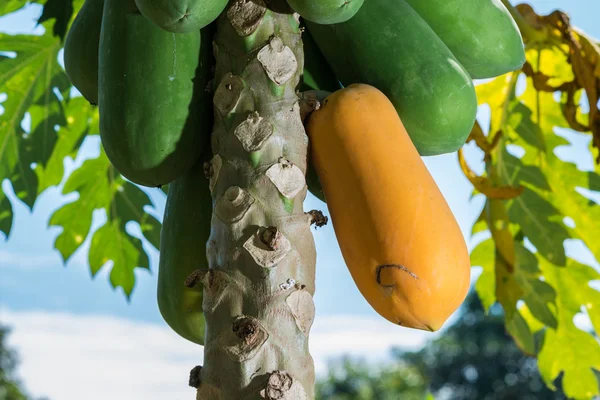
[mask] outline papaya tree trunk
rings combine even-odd
[[[308,336],[314,317],[314,302],[316,253],[310,228],[313,214],[303,212],[303,202],[307,192],[305,180],[308,140],[302,123],[297,88],[303,69],[303,51],[299,21],[284,1],[233,0],[219,19],[213,49],[217,61],[214,85],[214,110],[215,120],[212,138],[213,159],[204,166],[213,196],[212,230],[206,249],[210,268],[202,278],[205,293],[203,307],[206,319],[206,331],[203,367],[194,369],[192,379],[198,384],[197,399],[207,400],[232,399],[314,399],[314,365],[308,350]]]

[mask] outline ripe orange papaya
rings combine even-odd
[[[470,259],[462,233],[447,203],[419,155],[390,100],[377,88],[364,84],[353,84],[330,95],[319,109],[311,114],[307,123],[312,159],[327,199],[333,225],[344,259],[356,284],[365,298],[376,311],[391,322],[407,327],[433,331],[438,330],[466,298],[470,281]]]

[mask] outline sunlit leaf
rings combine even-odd
[[[0,16],[13,12],[25,6],[30,1],[26,0],[3,0],[0,4]]]
[[[79,192],[79,198],[55,211],[49,224],[63,227],[63,231],[56,239],[55,246],[66,260],[78,249],[89,234],[92,220],[92,213],[96,210],[105,210],[108,221],[93,234],[89,254],[89,261],[92,275],[96,275],[108,262],[112,262],[110,281],[113,287],[121,287],[128,298],[131,294],[135,284],[135,268],[149,269],[148,257],[142,246],[142,242],[139,238],[131,236],[127,231],[127,223],[132,222],[138,223],[144,234],[153,245],[157,246],[160,232],[159,222],[145,211],[143,207],[152,205],[150,199],[140,188],[125,180],[114,170],[104,152],[99,157],[87,161],[69,177],[64,188],[64,193]]]
[[[0,93],[7,93],[7,98],[2,104],[5,113],[0,116],[0,177],[9,178],[17,197],[31,208],[39,192],[37,176],[33,169],[39,167],[44,167],[50,158],[57,137],[55,126],[65,123],[62,103],[56,91],[65,95],[70,86],[67,77],[57,61],[57,55],[60,48],[60,41],[46,36],[9,35],[0,33],[0,51],[16,52],[16,57],[0,59]],[[25,131],[21,123],[27,111],[30,117],[30,130]]]
[[[566,257],[563,242],[569,237],[568,233],[561,223],[552,221],[553,218],[559,216],[558,210],[543,198],[532,190],[526,189],[523,194],[514,200],[509,212],[511,221],[519,224],[528,238],[542,255],[557,265],[565,265],[566,261]]]
[[[545,336],[544,345],[539,355],[539,365],[540,371],[547,385],[552,386],[552,382],[563,371],[563,389],[568,396],[579,399],[590,399],[598,393],[599,383],[594,374],[593,369],[600,371],[600,344],[592,335],[577,328],[573,322],[573,317],[581,311],[581,304],[600,305],[600,293],[588,286],[590,279],[600,279],[600,275],[593,268],[570,260],[566,268],[557,268],[541,259],[547,281],[556,289],[557,295],[558,325],[557,329],[548,329]],[[597,330],[598,322],[597,311],[594,317]]]
[[[39,184],[39,192],[42,192],[49,187],[57,185],[61,182],[64,174],[64,159],[68,156],[74,158],[84,138],[88,135],[98,132],[97,117],[98,112],[97,108],[92,106],[82,97],[76,97],[65,102],[65,113],[66,125],[62,126],[56,133],[58,138],[52,149],[52,152],[45,166],[40,166],[35,170],[38,174]]]
[[[495,275],[494,241],[489,239],[479,244],[471,253],[471,265],[474,267],[482,267],[482,273],[478,278],[475,287],[486,313],[492,305],[496,303],[495,286],[496,288]]]
[[[526,321],[521,315],[519,311],[515,311],[510,317],[507,314],[505,321],[506,327],[508,332],[513,338],[520,349],[527,354],[531,355],[535,354],[535,344],[534,337]]]

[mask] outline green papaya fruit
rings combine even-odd
[[[331,69],[308,30],[304,30],[302,35],[304,54],[304,69],[302,79],[300,83],[299,90],[302,92],[314,90],[316,91],[333,92],[342,88],[341,84]],[[309,191],[316,197],[325,202],[325,197],[317,175],[311,163],[309,161],[307,168],[306,180]]]
[[[350,19],[356,14],[363,4],[364,0],[286,0],[292,9],[305,19],[320,24],[334,24],[344,22]]]
[[[368,0],[352,19],[344,23],[332,25],[322,25],[306,22],[308,28],[336,75],[344,86],[354,83],[365,83],[376,87],[384,93],[394,105],[419,153],[424,156],[443,154],[456,151],[464,144],[474,124],[477,110],[477,100],[473,83],[469,75],[442,41],[422,18],[403,0]]]
[[[147,186],[162,186],[181,176],[195,164],[206,147],[212,123],[212,103],[210,95],[206,90],[212,65],[212,33],[207,29],[187,34],[173,34],[158,28],[137,12],[132,0],[106,0],[100,44],[99,69],[99,103],[101,140],[108,157],[118,171],[133,182]]]
[[[215,20],[224,10],[229,0],[135,0],[137,6],[143,15],[159,27],[167,31],[177,33],[184,33],[196,31],[208,25]]]
[[[202,310],[202,283],[191,289],[184,285],[186,278],[196,270],[208,268],[206,253],[206,244],[210,234],[212,210],[212,200],[208,181],[203,174],[203,163],[199,162],[187,173],[170,184],[161,232],[157,296],[159,309],[163,318],[172,329],[181,336],[197,344],[203,345],[205,322]]]
[[[103,11],[104,0],[86,0],[72,24],[66,36],[64,48],[64,64],[66,73],[72,83],[83,96],[87,100],[94,105],[98,105],[98,61],[99,45]]]
[[[524,47],[519,29],[509,12],[500,0],[405,0],[431,27],[450,49],[458,60],[470,74],[472,78],[490,78],[519,69],[525,63],[525,56]]]
[[[329,65],[309,32],[305,30],[302,35],[304,55],[304,69],[302,78],[299,89],[303,92],[310,90],[315,90],[333,92],[342,88],[342,86]]]

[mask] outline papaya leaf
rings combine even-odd
[[[162,223],[153,216],[149,214],[145,214],[140,221],[140,227],[142,232],[144,236],[156,249],[160,249],[160,238]]]
[[[9,199],[7,198],[2,190],[0,190],[0,231],[4,233],[7,239],[8,239],[12,227],[13,217],[13,210],[12,205]]]
[[[53,34],[63,40],[66,34],[68,25],[74,12],[73,4],[73,0],[47,0],[44,6],[42,14],[38,20],[39,25],[40,24],[46,21],[54,19],[55,21],[53,28]]]
[[[473,250],[470,255],[472,267],[482,267],[482,274],[479,276],[475,285],[475,288],[482,303],[484,309],[487,313],[492,305],[496,303],[496,291],[495,272],[494,267],[495,263],[494,250],[494,242],[491,238],[478,244]]]
[[[63,227],[63,231],[56,239],[55,246],[61,253],[65,262],[81,245],[90,233],[93,211],[101,209],[106,211],[107,222],[93,233],[88,258],[93,277],[111,260],[110,284],[115,288],[121,287],[129,299],[135,284],[135,276],[134,272],[136,268],[149,269],[149,259],[143,248],[141,239],[133,236],[127,232],[126,225],[130,222],[138,223],[144,234],[154,246],[158,246],[160,223],[152,216],[143,210],[145,206],[152,206],[150,199],[141,189],[118,175],[103,151],[98,158],[85,161],[81,167],[73,172],[65,184],[63,193],[79,192],[79,198],[57,210],[51,219],[50,224]]]
[[[68,156],[74,158],[83,140],[87,136],[98,132],[98,112],[97,108],[92,106],[82,97],[76,97],[64,102],[66,125],[60,127],[56,133],[57,139],[53,147],[52,152],[44,168],[35,168],[38,175],[39,185],[38,192],[42,192],[49,187],[57,185],[61,182],[64,174],[64,158]]]
[[[560,216],[558,210],[550,203],[535,192],[529,189],[525,189],[521,196],[516,198],[509,210],[510,221],[519,224],[528,238],[542,255],[557,265],[566,265],[566,257],[563,243],[569,236],[568,232],[561,223],[552,221],[553,218]]]
[[[556,294],[554,289],[547,283],[535,278],[529,278],[520,274],[516,277],[518,285],[524,290],[523,299],[524,301],[535,318],[546,325],[553,328],[557,328],[557,321],[555,316],[548,304],[555,304]]]
[[[531,165],[526,165],[519,159],[510,154],[504,147],[501,159],[504,172],[509,179],[509,182],[516,184],[521,183],[525,183],[536,187],[543,190],[552,190],[545,175],[539,167]]]
[[[532,48],[527,51],[526,54],[527,59],[531,65],[539,66],[539,72],[549,78],[547,84],[553,87],[558,87],[563,84],[574,80],[575,78],[572,67],[569,62],[567,53],[561,49],[556,47],[548,47],[539,49]]]
[[[546,384],[550,387],[562,375],[562,387],[569,398],[589,399],[600,394],[595,372],[600,371],[600,344],[597,339],[600,327],[600,292],[590,283],[600,281],[600,274],[593,268],[578,263],[566,256],[563,242],[568,238],[581,239],[600,261],[600,205],[589,197],[588,191],[600,190],[600,165],[593,171],[582,171],[574,164],[560,159],[554,151],[560,146],[576,146],[562,137],[559,129],[572,129],[583,134],[597,134],[598,126],[589,126],[597,112],[597,90],[587,99],[591,113],[584,113],[579,106],[583,89],[592,88],[584,63],[598,65],[600,48],[574,29],[569,32],[569,22],[557,12],[547,17],[536,17],[538,23],[553,23],[553,40],[529,46],[526,52],[527,62],[518,74],[524,73],[528,78],[520,82],[518,98],[511,95],[518,82],[510,74],[477,86],[479,103],[489,105],[491,113],[490,133],[503,132],[497,145],[485,154],[486,172],[495,187],[523,185],[526,189],[521,195],[508,201],[498,202],[488,197],[486,224],[492,235],[491,245],[486,243],[473,251],[472,258],[484,265],[484,270],[476,286],[479,295],[488,302],[495,281],[495,298],[504,308],[506,328],[523,351],[537,355],[539,367]],[[588,316],[592,324],[587,333],[572,322],[575,316],[582,313]],[[524,152],[516,157],[507,150],[508,145],[518,145]],[[486,231],[480,216],[473,228],[473,232]],[[523,244],[525,237],[536,247],[535,253]],[[598,150],[586,147],[594,157],[598,156]],[[593,140],[590,146],[600,147],[600,140]],[[569,217],[574,224],[565,225],[565,217]],[[502,216],[506,206],[509,219]],[[600,70],[596,68],[596,78],[600,78]],[[485,247],[487,258],[481,253]],[[577,40],[582,46],[572,45]],[[492,261],[495,270],[490,273]],[[493,211],[488,204],[495,204]]]
[[[16,57],[0,59],[0,93],[7,93],[7,98],[2,104],[5,112],[0,117],[0,177],[10,179],[17,197],[31,208],[38,194],[38,178],[33,169],[45,167],[50,157],[57,138],[55,126],[65,124],[64,113],[58,93],[66,95],[70,85],[65,73],[57,62],[57,56],[61,43],[56,39],[47,36],[9,35],[0,33],[0,51],[10,51],[16,53]],[[27,112],[30,118],[30,128],[26,131],[21,124]]]
[[[544,329],[546,326],[535,317],[529,309],[527,305],[525,304],[519,308],[519,312],[523,318],[527,323],[531,332],[536,333]],[[540,351],[537,349],[536,353]]]
[[[488,228],[486,220],[485,207],[484,207],[481,212],[479,216],[473,225],[471,232],[472,236],[478,233],[483,232],[488,230]]]
[[[600,276],[592,267],[570,260],[566,268],[557,268],[544,260],[540,259],[548,283],[556,289],[557,299],[558,325],[557,329],[547,329],[543,348],[539,354],[538,363],[541,375],[548,386],[553,388],[552,383],[563,371],[563,390],[570,398],[587,399],[599,394],[599,383],[595,376],[593,370],[600,370],[600,344],[591,333],[580,330],[573,322],[573,317],[581,311],[581,305],[585,303],[592,312],[590,315],[597,333],[600,326],[598,316],[598,311],[593,310],[594,304],[597,309],[600,302],[600,293],[589,286],[590,280],[599,280]]]
[[[110,283],[114,288],[121,287],[129,299],[135,284],[135,278],[134,269],[138,267],[149,269],[149,262],[147,254],[143,251],[141,239],[129,236],[122,225],[119,219],[109,221],[96,231],[92,239],[89,255],[89,262],[92,275],[95,276],[104,265],[112,260],[113,264],[110,275]]]
[[[29,1],[27,0],[3,0],[3,1],[0,5],[0,16],[2,16],[11,13],[20,9],[26,6]]]
[[[534,124],[531,118],[532,114],[531,110],[522,103],[518,101],[511,111],[511,116],[509,120],[509,125],[514,131],[518,135],[528,144],[542,151],[545,151],[545,146],[544,137],[538,125]]]
[[[57,210],[50,219],[50,226],[63,226],[63,231],[56,239],[54,245],[66,262],[82,244],[88,236],[92,222],[93,210],[105,208],[111,201],[110,185],[107,177],[108,161],[105,157],[101,157],[87,161],[70,175],[63,189],[63,194],[78,192],[80,196],[77,200],[67,204]]]
[[[505,75],[500,76],[485,84],[476,86],[476,92],[479,105],[487,104],[490,107],[491,115],[489,130],[494,135],[500,128],[502,117],[502,111],[507,97],[509,93],[510,87],[509,83],[513,76],[513,72]]]
[[[513,338],[518,347],[525,353],[529,355],[533,355],[536,353],[534,337],[526,321],[518,310],[510,315],[505,314],[505,324],[507,331]]]
[[[523,273],[538,276],[540,272],[538,259],[532,252],[519,242],[515,242],[515,253],[519,271],[522,271]]]

